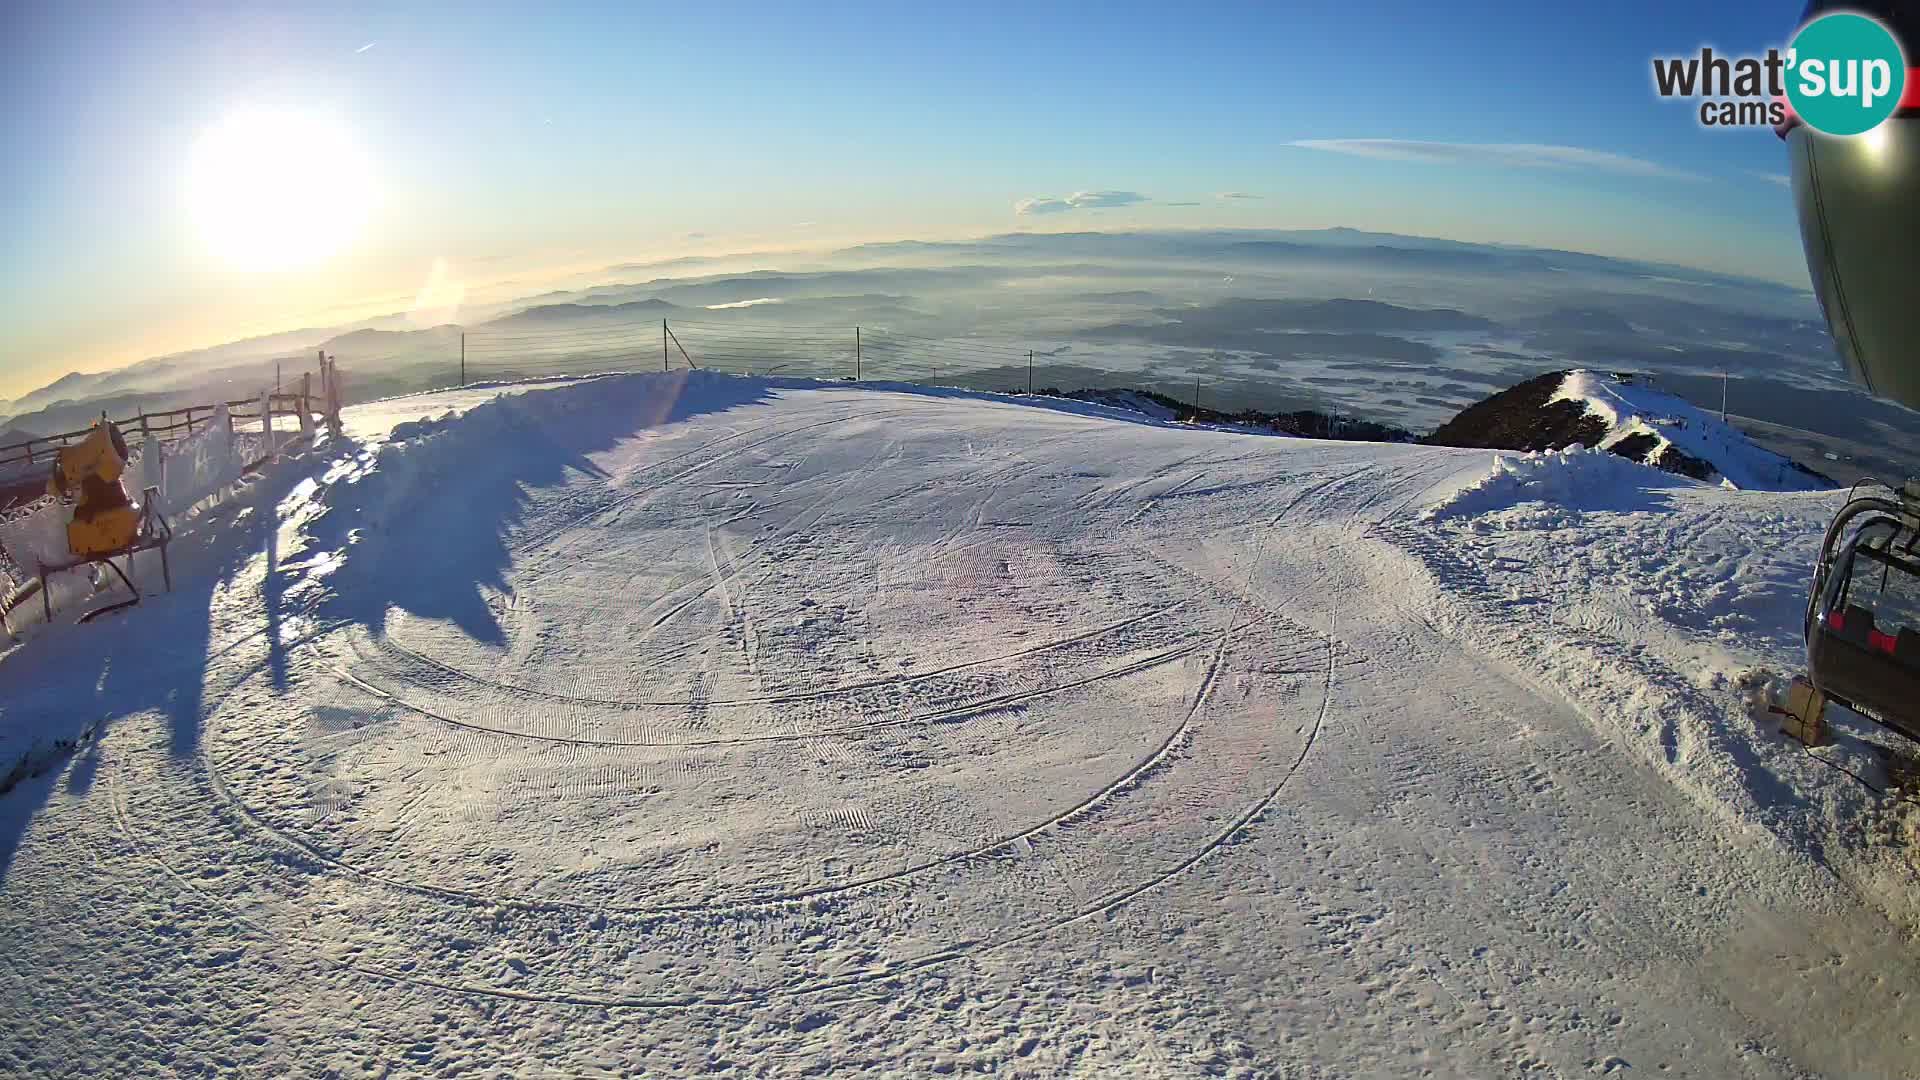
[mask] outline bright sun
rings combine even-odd
[[[294,110],[252,109],[233,113],[205,132],[194,145],[189,163],[186,190],[190,211],[210,250],[238,270],[283,270],[312,265],[344,249],[355,238],[371,206],[372,188],[365,161],[342,123],[330,115]]]

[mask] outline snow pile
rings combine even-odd
[[[38,564],[64,561],[67,556],[66,527],[69,509],[47,498],[29,510],[0,523],[0,547],[20,570],[31,575]]]
[[[335,596],[361,583],[372,590],[357,598],[372,605],[406,590],[380,571],[392,559],[410,567],[431,560],[444,572],[461,567],[470,580],[499,587],[505,537],[518,528],[531,503],[576,474],[596,472],[586,455],[633,434],[697,412],[718,411],[763,397],[767,382],[685,370],[589,378],[526,393],[507,394],[393,424],[384,436],[364,440],[356,454],[341,459],[308,490],[299,491],[280,512],[293,526],[286,558],[303,557],[304,577],[315,583],[346,567],[348,573],[327,582]],[[457,488],[459,526],[440,534],[419,529],[424,504],[445,499]]]
[[[178,514],[239,480],[258,437],[236,436],[230,432],[226,405],[220,405],[205,428],[186,439],[170,445],[155,444],[139,447],[125,479],[125,485],[135,498],[149,486],[160,488],[163,513]]]
[[[1788,491],[1827,490],[1834,486],[1829,480],[1780,455],[1757,446],[1741,432],[1684,399],[1641,383],[1583,370],[1570,371],[1549,402],[1574,401],[1606,425],[1606,434],[1594,445],[1641,462],[1704,479],[1722,477],[1734,487],[1749,490]]]
[[[1574,445],[1562,450],[1513,455],[1496,454],[1486,475],[1436,502],[1425,511],[1429,520],[1475,516],[1533,501],[1573,512],[1643,508],[1648,505],[1647,490],[1693,484],[1692,482],[1631,461],[1605,450]]]

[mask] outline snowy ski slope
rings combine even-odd
[[[950,392],[674,372],[385,402],[352,419],[353,453],[295,461],[231,514],[233,545],[179,591],[110,626],[54,628],[0,660],[0,726],[56,733],[98,720],[99,737],[62,768],[0,797],[12,857],[0,882],[1,1073],[415,1075],[1585,1076],[1905,1076],[1920,1062],[1920,964],[1911,856],[1890,840],[1908,819],[1749,718],[1742,687],[1795,663],[1800,578],[1834,495],[1727,492],[1612,459],[1551,455],[1494,471],[1488,451],[1309,441],[1186,429],[1107,407]],[[1855,726],[1829,754],[1884,783]]]

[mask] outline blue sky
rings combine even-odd
[[[1799,5],[1782,3],[1433,4],[1350,2],[1231,5],[754,4],[432,5],[397,11],[347,5],[196,5],[189,11],[74,4],[0,13],[0,202],[8,216],[0,305],[10,333],[0,359],[0,397],[19,393],[67,369],[95,369],[237,336],[404,309],[438,260],[473,283],[687,251],[801,248],[865,239],[959,236],[1023,229],[1348,225],[1661,259],[1805,284],[1780,145],[1767,130],[1705,131],[1688,105],[1655,98],[1648,61],[1700,48],[1753,53],[1791,36]],[[187,207],[188,160],[197,139],[234,111],[262,107],[326,114],[350,135],[375,193],[350,241],[322,260],[266,272],[221,261]],[[1144,202],[1021,215],[1017,204],[1084,191],[1138,192]],[[1420,140],[1418,161],[1395,145],[1350,140]]]

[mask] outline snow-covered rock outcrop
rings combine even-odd
[[[1829,478],[1758,445],[1737,429],[1680,397],[1626,376],[1613,376],[1583,369],[1542,375],[1491,396],[1466,409],[1427,438],[1431,444],[1536,452],[1562,450],[1576,445],[1595,448],[1667,472],[1748,490],[1793,491],[1826,490],[1834,486]]]

